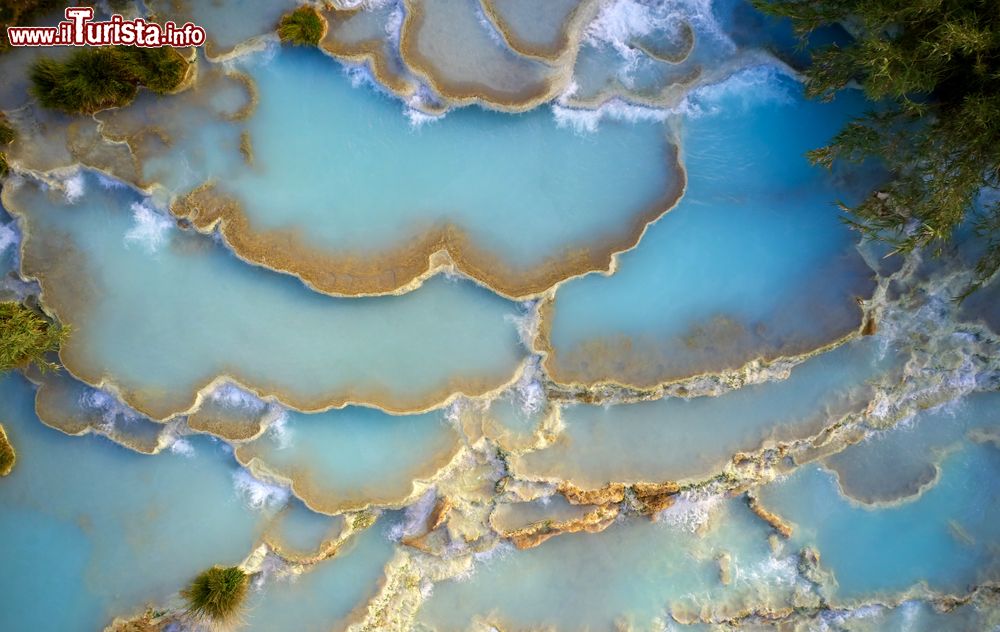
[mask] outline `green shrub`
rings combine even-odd
[[[58,365],[46,360],[45,355],[57,350],[68,334],[68,329],[52,322],[23,304],[9,301],[0,303],[0,372],[33,364],[43,371],[58,368]]]
[[[248,589],[249,577],[244,571],[237,567],[214,567],[200,573],[182,594],[188,602],[188,613],[200,619],[205,619],[217,623],[230,623],[237,619]]]
[[[303,6],[283,16],[278,27],[278,35],[282,41],[296,45],[314,46],[318,45],[325,28],[323,19],[314,8]]]
[[[64,61],[58,61],[51,58],[41,58],[31,67],[32,92],[43,106],[71,113],[92,113],[105,108],[125,106],[135,98],[141,86],[159,93],[170,92],[183,81],[187,64],[177,51],[169,47],[151,49],[132,47],[106,47],[102,48],[85,48],[77,51]]]

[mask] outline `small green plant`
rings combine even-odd
[[[366,509],[355,513],[352,517],[351,525],[353,530],[362,530],[366,529],[374,524],[378,516],[371,510]]]
[[[0,477],[7,476],[12,470],[16,461],[16,453],[6,434],[4,427],[0,423]]]
[[[8,301],[0,303],[0,372],[33,364],[43,371],[58,368],[58,365],[45,359],[46,354],[57,351],[68,335],[69,329],[52,322],[47,318],[21,303]]]
[[[222,624],[231,623],[237,619],[248,589],[249,577],[243,570],[237,567],[213,567],[200,573],[182,593],[188,604],[187,612],[194,617]]]
[[[13,142],[16,136],[15,130],[11,127],[4,116],[0,113],[0,145],[7,145]]]
[[[77,51],[64,61],[44,57],[35,62],[30,71],[33,93],[44,107],[72,113],[92,113],[105,108],[125,106],[135,98],[141,86],[158,93],[165,93],[177,88],[184,79],[187,63],[175,49],[168,47],[151,49],[131,47],[106,47],[102,48],[85,48]]]
[[[295,45],[312,46],[317,46],[324,33],[325,27],[323,19],[315,9],[307,6],[303,6],[283,16],[278,27],[278,35],[283,42],[290,43]]]

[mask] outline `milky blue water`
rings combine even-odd
[[[951,415],[923,413],[914,421],[916,428],[901,428],[875,440],[880,443],[896,443],[904,454],[901,458],[883,451],[881,458],[906,461],[912,449],[935,461],[941,471],[922,494],[904,497],[903,502],[883,508],[864,507],[842,496],[832,473],[816,465],[807,466],[782,481],[762,489],[761,500],[796,524],[795,542],[813,545],[822,553],[822,564],[837,576],[836,598],[846,601],[866,595],[901,591],[922,580],[936,590],[958,591],[986,579],[996,579],[998,570],[995,549],[1000,505],[993,482],[1000,471],[1000,453],[996,444],[963,435],[961,430],[979,426],[996,436],[996,395],[969,400],[970,406]],[[934,436],[943,434],[938,425],[957,426],[951,449],[932,456],[945,442]],[[850,459],[852,450],[872,450],[867,443],[844,451],[842,459]],[[876,477],[904,475],[893,467],[882,473],[870,473]]]
[[[807,99],[795,71],[809,62],[790,30],[740,1],[384,0],[322,10],[333,23],[320,49],[278,45],[273,28],[294,2],[156,2],[148,8],[164,18],[204,24],[211,44],[196,54],[194,84],[176,95],[141,94],[134,104],[86,118],[43,111],[26,90],[30,63],[45,50],[0,53],[0,108],[18,132],[0,209],[0,299],[22,300],[73,328],[52,374],[22,367],[0,376],[0,421],[19,457],[10,476],[0,479],[0,630],[101,630],[116,617],[158,611],[157,629],[189,629],[181,589],[212,565],[241,565],[251,576],[238,630],[582,630],[753,629],[752,612],[783,629],[891,630],[993,629],[1000,621],[993,583],[997,581],[1000,349],[996,279],[962,305],[951,301],[980,242],[970,238],[940,259],[882,258],[886,248],[860,243],[835,203],[860,201],[885,175],[875,166],[815,168],[803,157],[872,105],[849,89],[827,104]],[[842,29],[822,29],[809,39],[813,47],[849,39]],[[652,504],[638,483],[678,483]],[[529,527],[539,541],[511,536]]]
[[[34,390],[22,377],[9,374],[0,379],[0,418],[19,456],[14,471],[0,484],[0,533],[7,569],[0,580],[5,605],[0,611],[0,628],[7,630],[46,630],[99,629],[115,615],[128,613],[145,603],[163,602],[208,564],[237,564],[249,553],[269,514],[249,508],[234,489],[232,478],[238,467],[216,442],[206,438],[190,438],[188,454],[169,452],[153,458],[137,454],[96,436],[71,437],[43,425],[33,414]]]
[[[546,364],[563,379],[586,383],[613,381],[646,386],[707,371],[734,368],[752,358],[794,354],[845,335],[861,325],[855,298],[870,294],[872,273],[855,251],[853,236],[841,222],[833,202],[840,197],[856,198],[859,190],[852,179],[809,166],[802,154],[828,140],[846,119],[864,108],[860,98],[847,94],[830,105],[805,101],[797,83],[768,69],[755,69],[727,87],[707,91],[694,102],[700,113],[683,121],[684,161],[689,174],[688,191],[679,206],[650,228],[640,248],[620,256],[617,273],[609,277],[593,275],[566,283],[557,294],[553,307],[551,343],[555,353]]]
[[[176,230],[171,221],[142,208],[142,199],[126,188],[104,188],[94,176],[82,177],[88,194],[75,205],[30,183],[5,191],[7,205],[21,208],[28,226],[26,273],[42,277],[43,292],[76,333],[62,352],[69,369],[95,382],[104,379],[121,389],[125,401],[162,419],[191,408],[198,391],[223,374],[231,374],[251,388],[280,396],[283,401],[304,408],[323,408],[346,401],[381,403],[391,409],[421,408],[439,403],[456,391],[493,389],[512,377],[523,354],[513,326],[503,317],[514,314],[513,305],[470,283],[433,279],[422,291],[398,297],[332,301],[310,291],[292,278],[248,268],[210,239]]]

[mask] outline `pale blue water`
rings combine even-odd
[[[631,220],[649,209],[675,181],[667,129],[657,124],[609,124],[593,136],[558,127],[544,107],[515,117],[472,109],[459,110],[416,129],[400,113],[400,105],[367,89],[353,87],[332,61],[313,51],[282,50],[266,63],[250,63],[248,71],[258,83],[262,100],[249,123],[258,169],[242,169],[222,185],[242,201],[254,226],[260,229],[289,228],[302,231],[308,243],[334,253],[344,250],[379,253],[442,223],[452,223],[469,233],[473,245],[520,271],[566,249],[591,247],[631,229]],[[295,97],[308,90],[309,100]]]
[[[513,469],[525,478],[570,480],[586,488],[599,488],[609,483],[700,480],[720,470],[735,453],[755,451],[778,442],[807,437],[847,415],[864,409],[871,397],[869,382],[879,378],[893,380],[892,369],[900,362],[890,354],[882,357],[876,340],[863,339],[808,360],[793,369],[788,379],[748,386],[723,395],[686,399],[674,397],[632,404],[567,406],[561,411],[565,428],[552,447],[520,456],[513,461]]]
[[[266,632],[283,629],[313,632],[325,632],[344,629],[354,609],[362,609],[365,602],[374,595],[385,565],[392,555],[394,545],[385,537],[383,523],[379,522],[351,539],[334,557],[318,563],[311,571],[303,575],[271,579],[259,593],[251,596],[245,617],[246,625],[242,629]]]
[[[840,494],[832,474],[818,466],[808,465],[785,480],[764,488],[760,496],[765,505],[791,520],[796,526],[795,543],[815,545],[822,555],[822,564],[834,572],[838,583],[836,594],[839,600],[857,599],[864,595],[901,591],[922,580],[935,590],[959,592],[978,582],[999,576],[994,544],[998,535],[998,514],[1000,508],[994,483],[1000,471],[1000,452],[994,443],[981,443],[960,438],[954,449],[940,456],[940,478],[922,494],[897,505],[874,509],[851,503]],[[982,426],[996,433],[995,395],[956,413],[957,420],[940,415],[928,417],[923,428],[894,430],[881,441],[899,441],[904,452],[914,440],[914,432],[925,439],[922,445],[913,447],[927,454],[941,444],[934,440],[938,424],[962,424],[958,427]],[[845,460],[853,449],[870,449],[865,445],[845,450]],[[898,476],[898,471],[880,474]]]
[[[240,630],[504,630],[705,629],[698,621],[754,630],[738,617],[754,611],[791,630],[993,630],[1000,610],[986,583],[998,581],[998,358],[996,280],[960,307],[950,301],[979,242],[965,240],[957,254],[916,266],[856,240],[834,202],[859,200],[883,176],[874,165],[824,171],[803,158],[870,105],[850,90],[831,103],[808,101],[783,61],[806,63],[789,30],[737,0],[530,4],[520,0],[367,2],[324,41],[370,39],[375,60],[276,45],[272,29],[291,3],[151,3],[163,17],[201,22],[213,41],[198,57],[198,82],[177,96],[141,94],[135,104],[88,119],[40,112],[25,91],[27,66],[39,51],[0,54],[0,106],[20,133],[0,212],[0,298],[35,292],[16,272],[41,280],[40,304],[74,330],[60,357],[69,370],[25,380],[20,369],[0,377],[0,419],[19,457],[12,474],[0,480],[0,631],[93,630],[149,607],[182,618],[184,586],[205,567],[242,564],[253,577]],[[239,202],[249,221],[242,234],[199,234],[169,214],[169,203],[207,181]],[[446,226],[457,266],[473,277],[503,281],[499,292],[450,272],[412,283],[428,253],[392,260],[415,239]],[[543,61],[512,50],[483,11],[490,6],[526,44],[556,46]],[[685,484],[649,516],[637,482]],[[748,490],[793,530],[790,540],[749,507]],[[569,530],[521,551],[512,531]],[[675,146],[688,186],[678,206],[647,227],[680,185]],[[931,603],[947,592],[961,598],[979,587],[972,602],[948,611]],[[599,510],[618,518],[576,533],[572,523]],[[142,176],[108,156],[125,156],[125,138]],[[98,121],[117,144],[91,146]],[[145,194],[85,167],[102,168],[147,190]],[[811,42],[845,41],[845,32],[827,28]],[[403,20],[414,9],[428,12],[420,29]],[[260,35],[254,50],[213,62]],[[259,236],[274,240],[258,251],[246,245]],[[863,306],[875,315],[862,337]],[[580,25],[564,20],[582,6]]]
[[[33,413],[34,389],[23,378],[9,374],[0,379],[0,418],[19,456],[13,473],[0,481],[0,540],[3,544],[6,571],[0,577],[4,607],[0,609],[0,630],[98,630],[115,615],[129,613],[146,602],[163,602],[208,564],[237,564],[249,553],[269,513],[250,509],[234,490],[232,477],[237,467],[216,441],[197,437],[190,438],[191,455],[168,452],[156,457],[141,456],[98,437],[71,437],[40,423]]]
[[[514,313],[514,305],[472,284],[435,278],[420,291],[397,297],[327,300],[291,278],[246,266],[209,238],[177,231],[169,219],[153,215],[132,217],[143,200],[127,189],[107,189],[89,174],[83,178],[88,193],[75,205],[45,194],[32,184],[4,191],[7,202],[22,208],[31,235],[26,244],[29,257],[25,272],[42,276],[43,292],[76,332],[62,352],[69,369],[95,382],[103,377],[123,390],[124,400],[160,419],[188,410],[197,392],[221,374],[231,374],[251,388],[280,395],[288,404],[315,409],[351,401],[382,404],[390,409],[421,408],[439,403],[456,391],[492,389],[511,379],[523,353],[512,324],[504,318]],[[72,261],[52,257],[68,250],[76,255]]]
[[[800,352],[845,335],[861,324],[855,298],[872,292],[871,272],[854,249],[852,234],[841,224],[833,200],[857,195],[851,184],[819,168],[811,168],[801,156],[826,141],[846,119],[862,110],[862,100],[849,94],[828,105],[804,101],[797,84],[769,69],[756,69],[696,100],[701,115],[683,121],[684,161],[689,173],[688,191],[679,206],[650,228],[641,247],[620,257],[617,273],[610,277],[593,275],[566,283],[555,298],[551,337],[556,357],[547,359],[549,368],[565,378],[583,382],[610,380],[646,386],[706,371],[733,368],[750,359]]]
[[[437,412],[420,415],[391,416],[379,411],[355,407],[312,415],[289,413],[279,432],[268,432],[260,438],[238,447],[236,457],[246,465],[260,466],[261,471],[292,482],[291,488],[314,510],[332,514],[346,510],[361,509],[370,504],[397,504],[407,499],[413,491],[412,480],[431,478],[458,450],[459,437]]]

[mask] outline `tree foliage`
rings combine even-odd
[[[858,162],[874,156],[891,170],[891,181],[850,210],[851,224],[869,237],[888,242],[901,253],[923,246],[939,251],[971,215],[975,230],[988,244],[977,264],[971,292],[1000,269],[1000,200],[975,205],[982,188],[1000,186],[1000,8],[995,0],[754,0],[759,8],[772,15],[790,18],[802,40],[819,27],[833,23],[842,23],[853,36],[849,43],[812,50],[812,64],[806,71],[806,94],[828,100],[845,87],[858,86],[876,105],[873,111],[848,123],[827,146],[811,151],[808,157],[815,163],[829,167],[836,159]]]
[[[140,87],[145,87],[158,93],[165,93],[177,88],[184,79],[187,63],[174,48],[103,47],[105,48],[82,48],[63,61],[42,57],[31,67],[32,92],[43,106],[72,113],[92,113],[101,109],[126,105],[134,99]]]
[[[56,351],[69,333],[68,328],[59,326],[21,303],[10,301],[0,302],[0,372],[33,364],[43,371],[58,368],[56,364],[47,360],[45,356]]]

